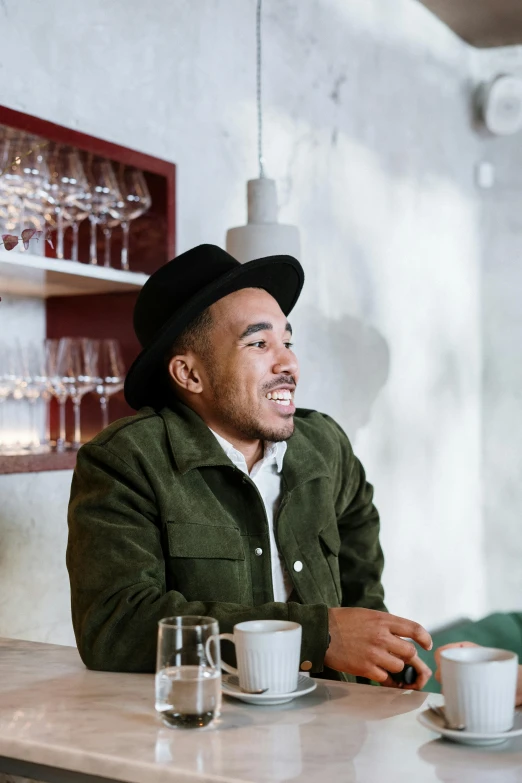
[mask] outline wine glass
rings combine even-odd
[[[59,432],[56,442],[56,451],[63,452],[66,447],[66,404],[68,396],[68,391],[58,370],[58,357],[60,340],[48,338],[44,341],[45,361],[45,371],[49,381],[49,386],[51,394],[56,398],[59,408]]]
[[[5,131],[1,154],[2,174],[0,178],[0,187],[3,193],[3,209],[5,222],[4,229],[7,233],[18,233],[21,215],[23,218],[23,201],[25,193],[25,186],[20,164],[21,140],[20,134],[16,135],[11,131]]]
[[[3,176],[5,184],[16,199],[20,229],[20,234],[25,228],[25,211],[26,201],[35,201],[46,197],[46,191],[49,181],[49,173],[44,148],[50,143],[35,136],[18,134],[12,136],[9,140],[8,163]],[[24,250],[23,243],[19,244],[20,249]]]
[[[89,215],[91,226],[90,257],[90,264],[98,265],[96,235],[97,225],[104,226],[112,219],[119,219],[117,205],[122,199],[116,176],[110,161],[90,156],[87,168],[87,174],[91,196],[91,211]],[[110,235],[108,243],[106,238],[104,266],[110,266]]]
[[[5,180],[4,174],[4,170],[7,169],[9,157],[9,137],[7,129],[2,127],[0,130],[0,220],[5,221],[8,217],[8,209],[11,199],[9,188]]]
[[[8,347],[5,354],[6,360],[6,370],[4,374],[4,382],[8,384],[10,389],[10,396],[16,403],[13,407],[12,431],[16,434],[10,445],[9,453],[17,453],[23,448],[25,444],[22,440],[22,435],[24,424],[21,406],[21,402],[25,396],[25,388],[27,383],[24,377],[24,373],[22,355],[22,348],[19,339],[15,339],[14,344]]]
[[[15,387],[14,380],[10,373],[10,349],[8,345],[2,342],[0,345],[0,453],[7,449],[6,432],[4,410],[6,401],[12,393]]]
[[[50,158],[50,179],[48,189],[48,198],[55,216],[57,235],[57,241],[56,258],[64,259],[64,235],[66,227],[72,223],[71,210],[81,199],[84,209],[90,198],[90,193],[87,180],[78,151],[67,147],[56,146]]]
[[[49,382],[44,365],[44,356],[42,343],[30,342],[22,346],[21,357],[23,372],[24,384],[23,397],[29,402],[30,424],[30,435],[27,448],[31,451],[40,451],[44,448],[48,450],[50,443],[50,438],[48,434],[47,413],[47,404],[50,398]],[[39,400],[43,400],[45,407],[46,423],[44,440],[42,440],[36,417],[36,404]]]
[[[90,198],[90,191],[86,192],[75,198],[74,202],[67,204],[66,211],[67,224],[72,226],[73,236],[72,251],[71,255],[72,261],[79,262],[79,228],[82,221],[88,217],[91,209]]]
[[[73,402],[74,418],[74,439],[71,447],[76,450],[80,448],[81,444],[80,409],[81,402],[85,394],[91,391],[95,388],[98,379],[97,362],[97,346],[95,340],[84,338],[62,338],[59,343],[57,365],[58,374]]]
[[[145,177],[142,171],[121,165],[118,174],[118,181],[123,200],[118,204],[119,220],[123,234],[123,240],[121,256],[121,268],[129,271],[129,262],[128,258],[130,222],[143,214],[150,208],[152,201]]]
[[[109,398],[123,388],[125,376],[125,368],[121,352],[119,341],[115,339],[104,339],[99,342],[98,365],[99,375],[97,382],[95,391],[99,397],[102,414],[102,425],[105,429],[109,425],[108,406]]]

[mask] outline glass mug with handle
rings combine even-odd
[[[201,616],[176,616],[159,620],[155,690],[155,708],[165,725],[172,728],[204,728],[210,725],[219,717],[221,710],[221,668],[219,642],[219,624],[214,618]]]
[[[220,665],[225,671],[238,677],[241,690],[251,693],[268,692],[272,694],[287,694],[296,690],[298,684],[302,631],[302,626],[297,622],[274,620],[245,621],[235,625],[232,634],[222,633],[219,638],[233,643],[236,649],[237,669],[222,660]]]

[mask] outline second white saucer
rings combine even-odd
[[[424,726],[432,731],[440,734],[448,739],[462,744],[482,746],[501,744],[515,737],[522,736],[522,713],[516,711],[513,728],[508,731],[500,733],[481,733],[449,729],[445,727],[442,718],[437,715],[428,709],[417,715],[417,720]]]

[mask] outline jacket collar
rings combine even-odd
[[[165,425],[171,450],[177,467],[182,475],[192,470],[203,467],[234,466],[211,431],[198,414],[181,402],[173,401],[169,406],[162,409],[160,413]],[[295,416],[295,432],[287,441],[288,445],[282,468],[282,474],[286,489],[290,491],[307,482],[330,474],[327,464],[300,426],[299,416]]]

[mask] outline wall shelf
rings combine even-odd
[[[63,260],[34,255],[29,252],[20,252],[16,247],[13,251],[0,250],[0,295],[14,295],[46,299],[55,296],[73,296],[111,293],[138,292],[148,278],[146,274]]]
[[[76,452],[69,451],[61,453],[53,452],[45,454],[40,454],[0,455],[0,475],[48,471],[73,470],[76,464]]]
[[[47,244],[42,247],[31,244],[28,251],[21,253],[18,247],[9,252],[0,246],[0,297],[21,296],[40,300],[45,307],[46,327],[42,338],[85,337],[97,339],[114,338],[120,342],[125,367],[129,368],[141,349],[133,328],[133,311],[139,292],[149,276],[175,256],[176,220],[176,167],[172,162],[5,107],[0,105],[0,125],[78,150],[84,161],[94,155],[108,160],[114,165],[136,168],[143,173],[152,200],[151,207],[142,215],[130,223],[129,252],[130,272],[120,270],[122,233],[118,227],[113,232],[110,247],[111,268],[89,265],[91,236],[89,220],[80,223],[78,249],[80,262],[55,259],[55,250]],[[0,471],[12,473],[74,468],[76,454],[67,454],[32,455],[1,458]],[[87,442],[101,430],[100,401],[93,394],[86,394],[82,403],[82,439]],[[125,402],[123,392],[111,396],[109,411],[110,421],[130,415],[134,412]],[[50,413],[51,436],[54,441],[58,433],[58,405],[53,398]],[[72,250],[72,232],[67,230],[64,239],[64,255],[70,259]],[[97,250],[99,259],[104,259],[105,243],[102,231],[97,231]],[[72,409],[67,402],[67,438],[72,434]]]

